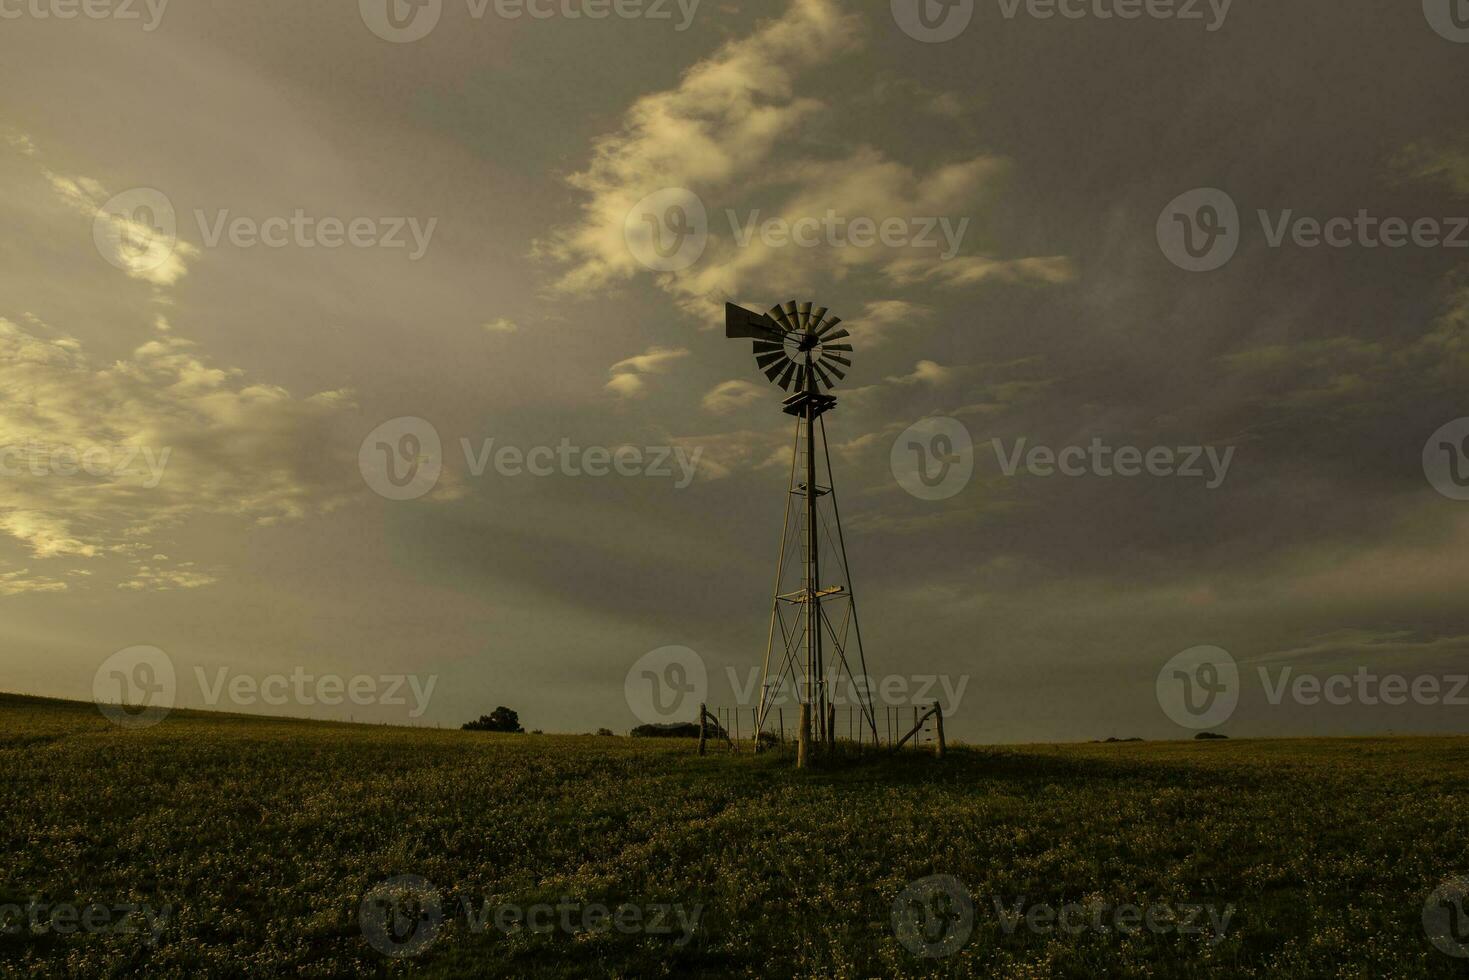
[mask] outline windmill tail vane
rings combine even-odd
[[[726,303],[726,338],[751,341],[756,365],[774,385],[793,393],[784,400],[782,411],[797,418],[790,479],[755,734],[757,752],[772,703],[788,678],[800,695],[797,765],[807,766],[813,740],[835,750],[835,708],[827,677],[844,675],[858,694],[860,717],[859,740],[866,729],[876,742],[877,726],[867,687],[854,681],[857,667],[865,679],[867,673],[825,433],[824,414],[835,407],[838,399],[827,393],[846,377],[852,363],[851,334],[827,308],[808,302],[789,301],[762,314]],[[835,584],[823,578],[823,569],[846,580]],[[825,486],[818,482],[824,464]]]

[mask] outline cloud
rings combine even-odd
[[[642,354],[619,361],[610,368],[611,374],[659,374],[666,373],[672,363],[689,355],[691,351],[681,348],[669,348],[653,346]]]
[[[33,140],[28,134],[18,131],[11,130],[4,133],[4,138],[7,144],[23,155],[28,156],[34,156],[37,152],[37,148]]]
[[[993,281],[1055,283],[1074,277],[1068,261],[1060,257],[1001,259],[960,256],[966,235],[995,199],[1009,165],[1005,160],[984,155],[922,168],[895,160],[879,148],[861,142],[816,147],[792,136],[827,105],[795,93],[797,79],[862,46],[859,21],[831,0],[792,0],[782,17],[763,23],[751,36],[732,41],[688,72],[676,88],[640,98],[627,112],[620,130],[597,141],[589,166],[568,179],[586,197],[579,221],[536,243],[533,253],[566,266],[555,287],[569,293],[590,294],[645,271],[625,241],[625,223],[640,201],[658,191],[682,187],[699,197],[709,218],[708,239],[698,263],[683,271],[660,274],[656,281],[691,314],[715,322],[721,303],[759,283],[761,291],[798,292],[819,278],[840,279],[870,267],[900,286],[931,282],[955,287]],[[789,229],[803,223],[802,245],[755,232],[773,218]],[[901,223],[904,229],[868,242],[852,223],[860,221],[874,228]],[[935,111],[956,112],[954,99],[938,101]],[[822,228],[813,240],[812,221]]]
[[[717,385],[703,397],[702,405],[705,410],[716,415],[726,415],[760,401],[767,393],[767,387],[745,380],[737,380],[724,381]]]
[[[897,331],[922,321],[930,315],[931,311],[928,307],[902,300],[890,299],[869,302],[860,316],[855,318],[854,332],[859,334],[865,345],[876,346],[887,343]]]
[[[792,434],[788,429],[774,430],[747,430],[709,435],[675,437],[672,441],[675,446],[684,448],[691,454],[698,449],[698,474],[702,479],[715,480],[727,478],[739,471],[791,466]]]
[[[897,259],[887,265],[884,271],[889,281],[898,286],[929,283],[952,287],[970,286],[989,282],[1016,283],[1062,284],[1076,280],[1077,275],[1072,262],[1064,256],[1032,257],[1009,260],[1001,260],[980,256],[957,256],[941,262],[909,257]]]
[[[485,322],[481,327],[487,332],[493,334],[507,334],[516,332],[519,328],[518,324],[512,319],[505,317],[500,317],[493,320]]]
[[[931,360],[919,360],[913,372],[905,376],[892,376],[885,379],[889,383],[901,385],[921,384],[935,387],[951,383],[959,376],[959,369],[943,366]]]
[[[633,374],[615,375],[606,385],[606,390],[624,398],[640,398],[646,394],[646,385],[641,376]]]
[[[65,582],[45,576],[32,576],[28,567],[14,571],[0,573],[0,597],[6,597],[33,592],[45,593],[66,591],[68,587]]]
[[[1469,196],[1469,134],[1447,140],[1428,140],[1412,143],[1402,149],[1391,161],[1392,168],[1407,179],[1436,182],[1445,186],[1458,196]]]
[[[0,404],[0,532],[22,542],[35,558],[117,558],[136,565],[155,553],[148,539],[199,514],[229,515],[265,525],[337,506],[359,487],[346,442],[335,430],[352,404],[346,391],[329,391],[299,400],[277,386],[243,381],[240,371],[211,365],[186,341],[165,333],[137,347],[128,357],[105,366],[93,365],[77,340],[39,337],[0,317],[0,388],[9,394]],[[136,578],[146,585],[169,581],[171,573],[154,568]],[[199,581],[199,572],[188,572],[172,579],[173,586]]]
[[[688,349],[653,346],[641,354],[627,358],[612,365],[609,371],[612,376],[605,389],[623,398],[641,398],[647,393],[646,376],[666,373],[676,361],[689,356]]]
[[[137,209],[124,212],[103,209],[112,197],[103,186],[91,178],[66,176],[47,171],[43,171],[55,192],[71,207],[97,222],[106,232],[97,243],[108,250],[107,257],[130,277],[146,281],[156,286],[171,286],[187,273],[187,261],[200,255],[197,247],[176,237],[176,229],[159,228],[162,217],[150,213],[151,209]]]
[[[621,131],[598,141],[589,168],[569,178],[571,184],[588,195],[580,223],[536,244],[536,252],[573,266],[558,281],[559,288],[573,292],[592,291],[643,271],[624,243],[624,221],[639,199],[670,186],[713,191],[739,182],[764,164],[776,145],[824,107],[819,101],[794,96],[794,79],[854,47],[860,21],[855,15],[843,13],[832,0],[795,0],[781,18],[766,22],[750,37],[729,42],[709,58],[691,68],[675,89],[642,97],[627,111]]]
[[[141,565],[134,571],[134,577],[119,584],[117,588],[127,591],[167,591],[177,589],[192,589],[211,585],[218,581],[215,576],[195,570],[192,562],[185,562],[174,568],[157,568],[150,565]]]

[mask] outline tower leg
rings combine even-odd
[[[806,768],[809,763],[809,758],[811,727],[811,705],[808,700],[800,705],[800,719],[798,733],[798,743],[797,768]]]

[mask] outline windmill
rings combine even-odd
[[[756,713],[755,743],[757,750],[774,700],[787,676],[799,695],[798,766],[808,765],[812,735],[830,749],[835,746],[835,710],[828,684],[828,668],[844,673],[856,695],[860,728],[867,728],[876,743],[877,726],[865,680],[867,675],[825,431],[824,417],[838,402],[829,392],[851,367],[850,334],[826,308],[792,301],[771,308],[765,315],[726,303],[726,337],[752,340],[756,364],[773,383],[792,394],[783,401],[783,412],[796,418],[790,480],[762,678],[761,701]],[[826,552],[838,560],[842,584],[823,584],[823,532]],[[849,651],[854,654],[864,683],[856,683]],[[825,464],[826,485],[818,483],[819,462]],[[830,522],[819,504],[824,497],[829,501]],[[841,611],[839,626],[828,610]],[[777,671],[771,674],[772,658],[778,658]]]

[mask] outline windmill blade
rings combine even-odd
[[[828,340],[836,340],[852,336],[845,328],[831,333],[827,334],[822,337],[823,343]]]
[[[753,344],[753,351],[758,354],[784,350],[784,344],[776,342],[761,340],[756,340]]]
[[[784,360],[787,357],[783,351],[776,351],[767,353],[757,354],[755,359],[758,366],[763,370],[771,364],[778,361]]]
[[[830,352],[829,348],[823,350],[822,357],[827,360],[838,362],[844,366],[850,367],[852,363],[850,359]]]
[[[846,372],[834,366],[827,364],[824,368],[840,380],[846,378]]]
[[[798,304],[797,310],[798,324],[803,331],[808,331],[811,323],[811,315],[813,303],[809,302],[803,302]]]
[[[820,326],[829,311],[827,307],[818,307],[813,310],[811,317],[811,326],[813,330]]]
[[[802,330],[799,323],[798,304],[794,301],[788,301],[782,305],[781,309],[785,316],[785,320],[791,325],[791,329],[797,331]]]
[[[825,322],[817,332],[817,336],[823,336],[828,332],[833,329],[839,324],[843,322],[840,317],[834,317]]]
[[[769,317],[726,302],[726,335],[727,339],[755,338],[777,343],[783,339],[783,334]]]
[[[819,362],[813,362],[812,367],[818,377],[828,390],[834,387],[834,383]]]
[[[797,364],[791,360],[787,365],[784,372],[778,382],[783,389],[789,390],[792,376],[797,368]]]
[[[778,358],[775,362],[764,368],[764,372],[769,380],[774,383],[778,383],[778,377],[783,370],[785,370],[789,362],[786,358]]]
[[[796,390],[800,391],[804,391],[806,387],[806,381],[808,370],[806,366],[798,364],[793,383]]]
[[[789,318],[788,314],[782,306],[778,305],[772,308],[766,316],[776,323],[780,329],[788,333],[796,331],[796,328]]]

